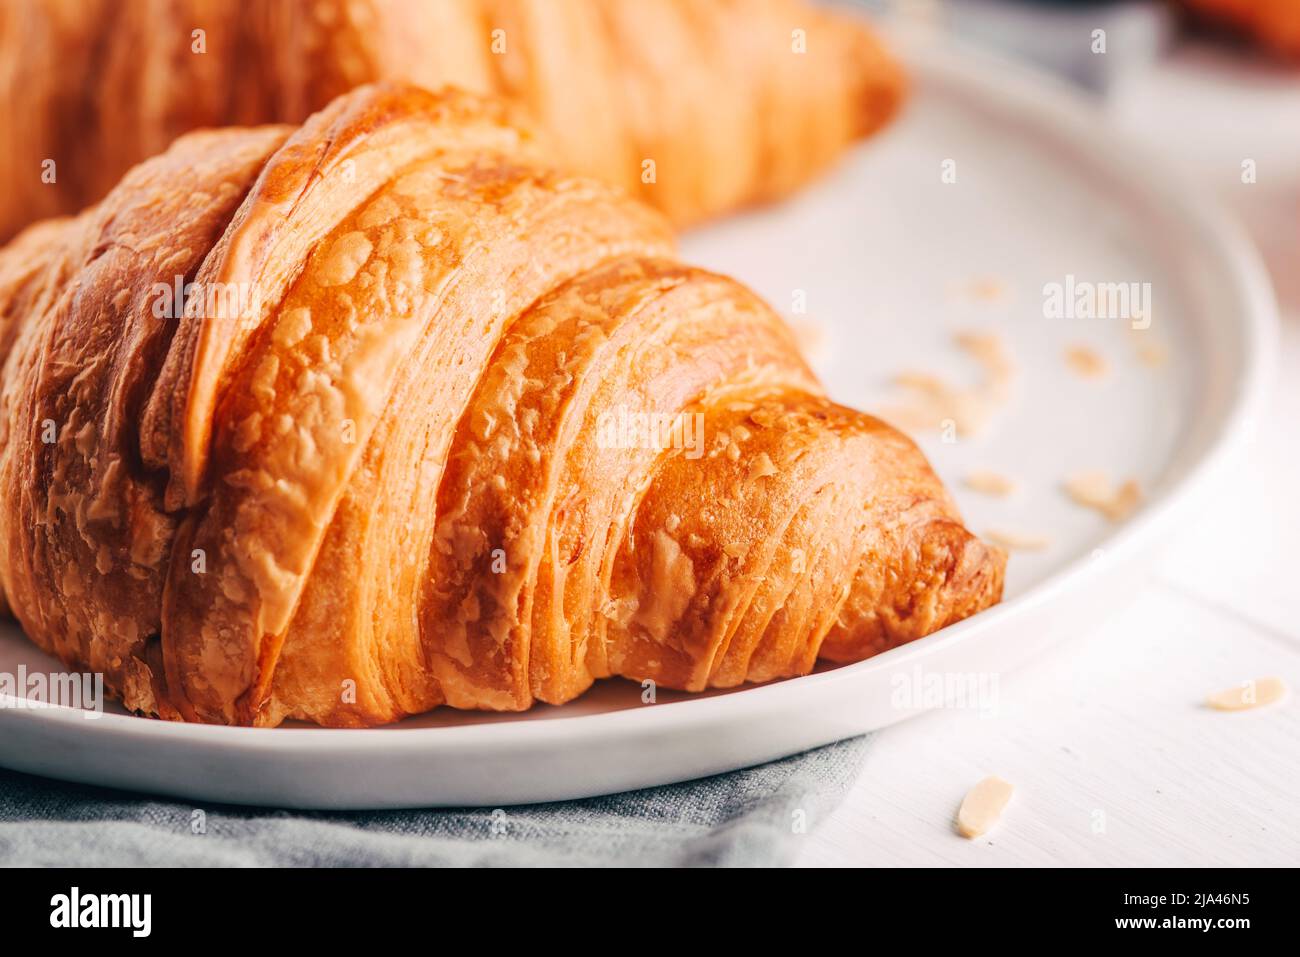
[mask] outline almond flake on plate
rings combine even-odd
[[[1145,342],[1137,348],[1137,357],[1142,364],[1152,368],[1158,368],[1165,365],[1168,359],[1167,349],[1160,342]]]
[[[1236,686],[1210,694],[1207,699],[1209,706],[1217,710],[1244,710],[1271,704],[1285,696],[1287,685],[1280,679],[1273,676],[1245,681]]]
[[[1051,543],[1049,539],[1043,536],[1000,530],[987,530],[983,537],[992,544],[1010,551],[1034,551],[1043,550],[1049,547]]]
[[[1015,375],[1015,366],[1006,347],[1004,339],[998,333],[967,331],[956,334],[955,338],[958,345],[983,366],[988,377],[985,389],[991,389],[1000,395]]]
[[[974,491],[984,494],[997,497],[1005,497],[1012,494],[1016,489],[1016,483],[1011,479],[996,472],[976,470],[965,475],[964,484]]]
[[[919,429],[943,428],[944,422],[950,420],[959,434],[968,435],[982,431],[992,412],[989,402],[977,391],[956,388],[936,376],[924,372],[908,371],[899,374],[895,379],[896,383],[910,390],[912,394],[909,402],[881,410],[882,417],[906,428]]]
[[[912,392],[911,400],[903,405],[881,410],[882,417],[906,428],[941,428],[949,420],[959,435],[971,435],[982,431],[994,414],[1009,399],[1010,383],[1015,375],[1015,366],[1000,335],[986,332],[963,332],[956,335],[956,343],[984,368],[985,380],[973,388],[957,388],[936,375],[918,371],[908,371],[897,375],[894,381]]]
[[[1076,373],[1085,378],[1099,378],[1105,376],[1108,371],[1108,365],[1104,357],[1090,347],[1085,345],[1075,344],[1068,347],[1065,352],[1065,359],[1068,366]]]
[[[1137,480],[1128,479],[1115,489],[1106,473],[1093,471],[1074,475],[1064,482],[1064,490],[1077,504],[1097,510],[1114,522],[1124,521],[1136,508],[1143,498]]]
[[[963,837],[974,838],[983,834],[998,821],[1013,793],[1013,785],[995,776],[991,776],[982,780],[969,791],[963,800],[957,815],[957,830]]]
[[[950,296],[954,298],[970,299],[990,303],[1007,301],[1010,297],[1010,289],[1004,281],[996,277],[988,276],[973,278],[966,282],[949,285]]]

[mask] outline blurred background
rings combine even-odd
[[[1157,147],[1236,212],[1249,229],[1268,262],[1284,313],[1294,317],[1300,306],[1300,0],[856,0],[893,29],[915,34],[938,34],[1050,71],[1097,98],[1115,125]],[[1243,181],[1244,161],[1253,160],[1253,182]]]

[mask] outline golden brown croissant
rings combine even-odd
[[[566,167],[626,187],[680,224],[787,193],[829,164],[849,143],[881,126],[893,112],[903,90],[899,70],[859,20],[810,7],[802,0],[131,0],[5,0],[0,5],[0,163],[0,241],[42,216],[76,211],[103,196],[132,164],[161,152],[179,133],[202,127],[301,121],[344,91],[378,79],[403,79],[432,89],[449,82],[470,91],[505,95],[524,105]]]
[[[807,673],[819,657],[851,662],[935,630],[999,600],[1005,557],[966,532],[948,495],[913,443],[878,420],[828,402],[775,313],[734,281],[677,263],[667,222],[616,189],[549,169],[503,103],[403,86],[366,86],[342,97],[302,125],[192,133],[133,171],[96,208],[29,228],[0,254],[0,584],[28,635],[69,663],[99,672],[132,710],[188,720],[273,725],[290,716],[335,726],[379,724],[438,706],[512,710],[573,699],[598,678],[616,674],[691,691]]]

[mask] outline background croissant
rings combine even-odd
[[[434,88],[444,84],[513,98],[545,130],[562,165],[628,188],[681,224],[783,194],[811,178],[852,142],[888,120],[902,94],[900,71],[858,19],[813,8],[798,0],[131,0],[5,0],[0,5],[0,214],[0,241],[42,216],[75,211],[104,196],[132,164],[161,152],[179,133],[202,127],[301,121],[338,95],[362,83],[391,77]]]
[[[1262,46],[1292,60],[1300,59],[1300,0],[1184,0],[1186,6],[1210,23],[1226,25],[1246,34]]]
[[[668,225],[653,211],[594,180],[553,172],[499,101],[381,85],[348,93],[301,126],[195,132],[134,170],[94,209],[30,228],[0,254],[0,582],[14,613],[35,642],[77,667],[99,671],[132,710],[192,720],[273,725],[290,716],[335,726],[383,723],[439,705],[507,710],[572,699],[598,678],[616,674],[691,691],[807,673],[816,659],[857,660],[976,612],[1000,598],[1004,557],[964,530],[950,499],[912,442],[875,419],[828,402],[798,354],[785,323],[738,283],[676,262]],[[672,417],[679,427],[663,442],[627,426],[647,411]],[[175,319],[177,276],[191,283]]]

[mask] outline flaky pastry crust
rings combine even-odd
[[[347,93],[303,124],[193,133],[133,170],[101,203],[77,217],[36,224],[0,253],[0,585],[28,636],[73,666],[103,672],[109,688],[139,713],[214,723],[274,725],[290,717],[338,727],[382,724],[438,706],[507,710],[568,701],[613,674],[693,691],[808,673],[817,659],[856,661],[970,615],[999,600],[1005,556],[965,531],[951,499],[912,442],[880,421],[828,401],[777,314],[735,281],[678,263],[665,219],[602,182],[555,171],[502,102],[385,84]],[[181,311],[163,309],[178,282],[187,286]],[[654,433],[639,427],[656,418],[673,426]]]

